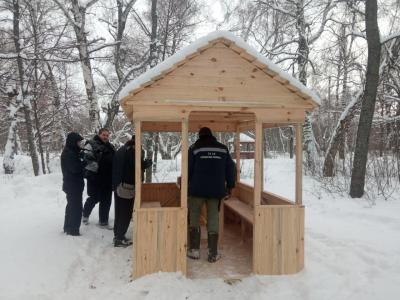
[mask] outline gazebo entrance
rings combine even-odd
[[[297,272],[304,267],[304,208],[301,204],[301,151],[296,152],[297,169],[296,192],[296,203],[277,195],[263,191],[263,128],[269,128],[278,124],[258,122],[255,113],[232,111],[199,111],[187,112],[180,123],[157,118],[152,121],[136,121],[136,145],[141,144],[142,131],[167,132],[177,132],[181,128],[182,141],[181,166],[181,177],[174,182],[164,183],[146,183],[136,182],[136,196],[134,216],[134,254],[135,258],[134,273],[135,278],[158,271],[179,271],[191,277],[198,278],[205,276],[230,277],[238,277],[248,275],[252,272],[258,274],[288,274]],[[240,167],[236,169],[238,181],[231,198],[222,203],[220,213],[220,248],[224,258],[213,265],[204,260],[207,242],[203,240],[203,260],[195,261],[186,258],[187,232],[187,162],[189,132],[196,132],[203,126],[209,127],[215,132],[235,132],[235,162],[240,166],[240,150],[239,138],[242,131],[255,130],[255,136],[254,187],[240,181]],[[298,124],[297,129],[296,148],[301,150],[301,128]]]

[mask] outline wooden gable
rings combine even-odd
[[[128,96],[123,99],[123,106],[136,105],[167,105],[220,106],[255,107],[272,108],[294,108],[308,110],[313,109],[316,105],[308,96],[303,94],[296,88],[270,70],[245,51],[229,41],[223,40],[217,40],[187,57],[170,69],[157,76],[137,89],[130,92]]]

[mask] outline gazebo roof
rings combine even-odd
[[[285,87],[289,92],[297,95],[308,103],[313,107],[320,105],[320,98],[312,91],[286,72],[282,70],[271,61],[245,42],[244,40],[227,31],[214,31],[180,50],[170,57],[128,83],[121,91],[119,96],[121,104],[128,100],[130,95],[134,95],[151,86],[178,68],[189,62],[194,58],[213,46],[217,43],[222,43],[228,48],[232,50],[245,60],[253,65],[257,70],[261,70],[272,79]]]

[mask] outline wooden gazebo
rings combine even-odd
[[[188,134],[206,126],[217,132],[236,132],[236,164],[240,163],[239,137],[241,132],[255,130],[254,187],[238,182],[231,199],[225,201],[225,208],[238,215],[242,222],[242,228],[249,225],[252,229],[252,271],[256,274],[289,274],[299,272],[304,266],[304,207],[302,203],[302,125],[305,119],[305,113],[314,109],[319,104],[319,98],[313,93],[237,37],[230,33],[217,31],[198,40],[127,85],[121,93],[121,104],[127,117],[134,123],[136,134],[136,146],[141,144],[142,132],[181,132],[181,186],[174,183],[141,183],[140,156],[140,147],[136,147],[136,189],[134,209],[133,264],[133,278],[160,271],[171,272],[179,271],[186,275],[187,269],[186,247],[187,243]],[[294,202],[263,190],[263,128],[293,125],[296,129],[296,193]],[[220,221],[222,234],[224,220]]]

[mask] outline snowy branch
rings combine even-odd
[[[121,41],[117,41],[113,43],[107,43],[97,47],[98,48],[95,48],[87,52],[90,54],[94,52],[98,51],[104,48],[113,46],[117,45],[121,43]]]
[[[136,21],[139,25],[146,35],[150,36],[151,34],[149,30],[145,24],[135,10],[133,10],[133,16]]]
[[[281,13],[289,16],[293,18],[296,18],[296,15],[280,7],[278,7],[276,3],[274,4],[269,3],[269,2],[259,0],[258,3],[263,4],[271,8],[272,9]]]
[[[385,37],[381,37],[381,44],[384,44],[392,40],[393,39],[395,39],[400,38],[400,32],[397,32],[395,33]]]
[[[0,59],[15,59],[19,57],[23,59],[28,59],[26,55],[22,53],[0,53]]]
[[[88,3],[86,3],[85,7],[86,9],[92,6],[97,2],[100,0],[93,0],[89,1]]]
[[[332,0],[329,0],[323,12],[323,15],[320,27],[316,33],[309,39],[309,45],[311,45],[313,43],[320,37],[324,30],[325,26],[327,22],[331,18],[327,18],[328,13],[336,6],[336,2],[332,4]]]
[[[57,0],[53,0],[59,7],[63,12],[66,17],[71,23],[77,27],[78,27],[82,26],[76,22],[75,21],[68,11],[68,10],[61,2]]]
[[[118,100],[117,99],[117,98],[120,92],[127,82],[130,76],[135,72],[145,67],[148,63],[150,59],[148,56],[147,59],[143,60],[143,62],[142,63],[131,68],[127,73],[121,82],[118,87],[115,91],[111,101],[111,103],[113,103]],[[144,55],[147,56],[148,52]]]
[[[354,31],[349,34],[350,35],[354,35],[352,36],[360,37],[364,39],[366,39],[366,37],[365,33],[361,32],[358,32]]]
[[[400,121],[400,116],[395,116],[391,117],[385,116],[378,116],[380,117],[375,117],[373,121],[374,124],[384,124],[393,123],[399,121]]]

